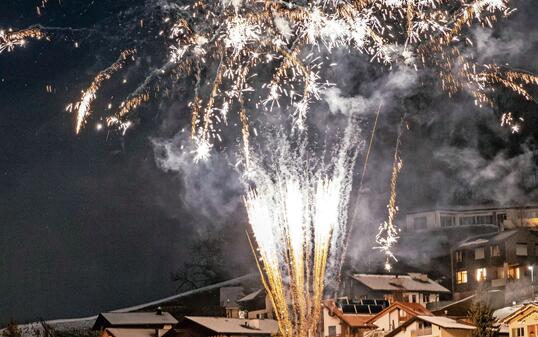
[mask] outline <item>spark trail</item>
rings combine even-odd
[[[357,136],[357,126],[350,124],[330,157],[334,161],[330,164],[311,159],[317,157],[311,155],[304,141],[299,141],[299,145],[295,146],[285,137],[278,136],[272,145],[272,159],[252,157],[253,172],[249,177],[251,186],[245,198],[245,202],[249,220],[257,244],[262,278],[274,307],[280,330],[284,337],[304,337],[316,335],[326,283],[339,274],[341,258],[347,227],[349,197],[351,191],[353,167],[361,143]]]

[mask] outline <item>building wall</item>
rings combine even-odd
[[[339,336],[342,334],[342,327],[341,322],[339,318],[335,316],[331,316],[328,309],[324,307],[323,309],[322,324],[323,322],[322,329],[323,329],[322,334],[324,337],[328,337],[329,335],[329,327],[333,326],[336,330],[336,335]]]
[[[524,337],[536,337],[538,334],[538,312],[535,312],[527,316],[522,319],[515,319],[510,322],[509,327],[509,337],[517,337],[517,333],[515,333],[517,328],[524,328]]]
[[[456,299],[465,297],[474,292],[479,285],[488,288],[505,289],[508,283],[515,283],[523,281],[528,282],[530,275],[529,266],[534,265],[538,262],[538,237],[534,235],[527,230],[522,229],[502,242],[488,242],[467,247],[452,250],[453,271],[452,271],[454,283],[453,289]],[[522,256],[518,255],[518,245],[523,244],[527,247],[527,256]],[[462,274],[457,273],[467,271],[467,283],[457,283]],[[481,275],[486,279],[478,280],[478,269],[485,268],[485,275]],[[499,250],[499,256],[492,256],[492,246],[498,246]],[[483,258],[477,259],[475,255],[477,250],[483,250],[484,254]],[[462,261],[458,261],[458,254],[462,254]]]

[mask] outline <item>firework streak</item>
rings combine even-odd
[[[35,39],[39,40],[46,37],[46,35],[43,31],[36,27],[25,29],[17,31],[7,30],[9,31],[0,30],[0,53],[7,51],[13,51],[16,47],[20,46],[24,46],[28,39]]]
[[[279,141],[274,147],[271,164],[267,164],[267,159],[252,158],[253,172],[250,176],[250,181],[254,186],[248,192],[245,201],[250,224],[257,244],[260,263],[260,270],[264,283],[274,307],[280,330],[284,337],[316,336],[325,286],[338,276],[347,227],[347,212],[352,180],[352,172],[359,145],[356,125],[349,125],[337,150],[331,158],[333,163],[329,165],[311,159],[304,144],[297,151],[286,141]]]
[[[75,129],[77,134],[79,133],[91,111],[91,104],[96,98],[96,94],[102,83],[106,80],[110,79],[113,74],[122,68],[125,62],[128,58],[133,56],[136,51],[134,50],[125,50],[120,55],[118,59],[108,68],[100,72],[94,79],[87,90],[83,91],[80,101],[74,104],[69,104],[65,110],[72,111],[73,107],[76,111],[76,125]],[[116,119],[113,117],[108,117],[108,124],[110,125],[114,123]]]

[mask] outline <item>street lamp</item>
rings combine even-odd
[[[534,266],[529,264],[528,269],[531,273],[531,281],[532,297],[532,301],[534,301],[535,294],[534,291]]]

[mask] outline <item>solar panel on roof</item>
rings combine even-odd
[[[355,305],[356,313],[361,314],[370,314],[369,305]]]
[[[370,305],[369,307],[371,315],[372,314],[376,314],[380,312],[384,309],[383,306],[377,305]]]
[[[389,302],[386,300],[376,300],[376,305],[380,305],[384,307],[385,308],[389,306]]]
[[[355,309],[355,305],[349,304],[346,304],[342,305],[342,312],[345,313],[351,313],[355,314],[356,313]]]
[[[361,304],[366,305],[372,305],[376,304],[375,301],[376,300],[370,299],[363,299]]]

